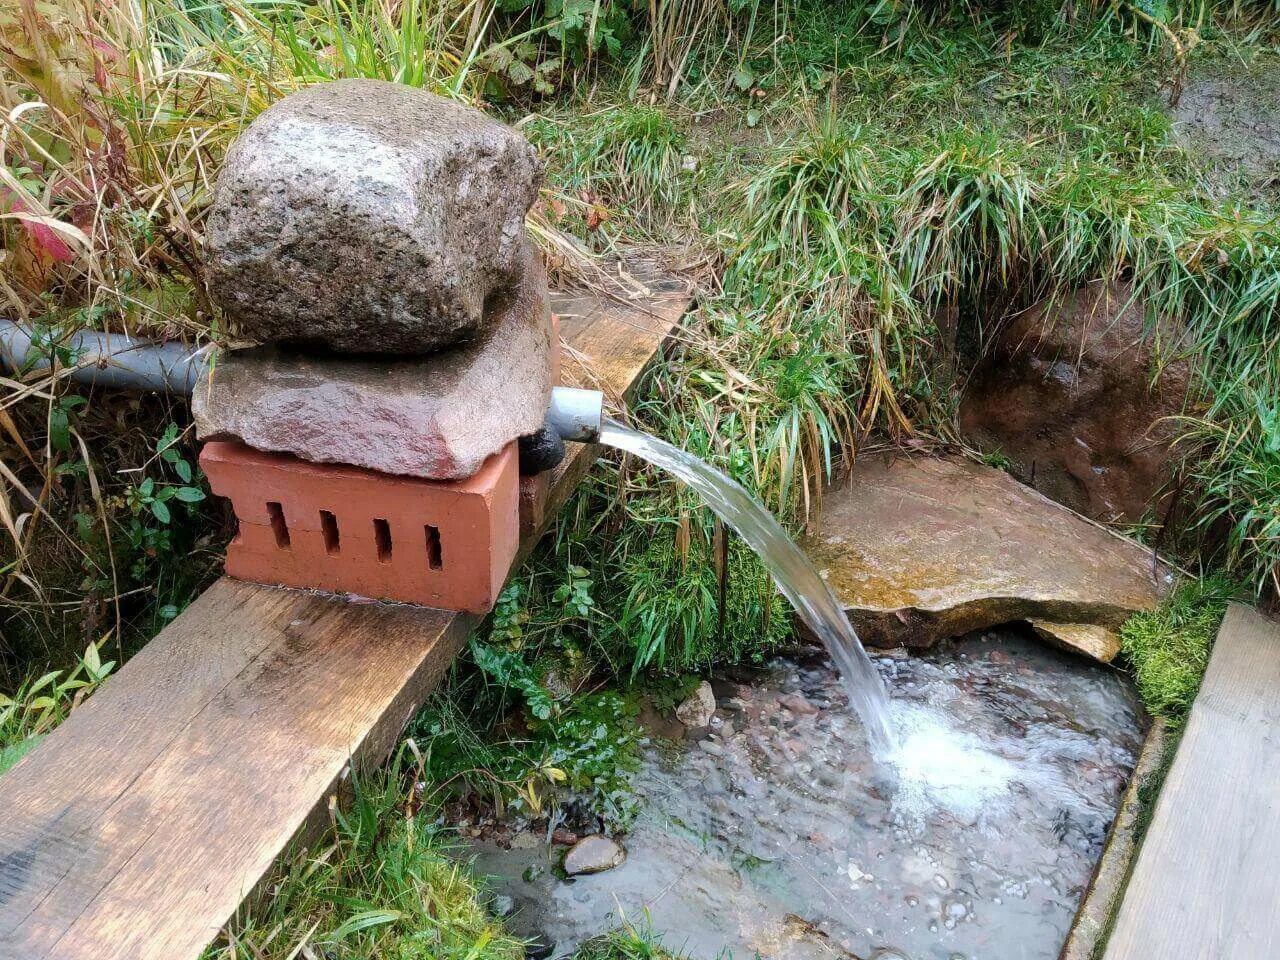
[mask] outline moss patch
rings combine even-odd
[[[1150,713],[1180,725],[1184,721],[1201,683],[1216,634],[1233,591],[1223,578],[1214,577],[1205,579],[1189,579],[1180,584],[1156,610],[1135,615],[1121,629],[1122,650],[1132,665],[1138,690]]]

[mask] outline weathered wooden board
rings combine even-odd
[[[0,957],[11,960],[114,958],[133,960],[177,960],[198,956],[291,841],[323,816],[354,764],[378,763],[386,755],[475,622],[475,618],[403,605],[349,602],[336,598],[224,580],[219,580],[32,752],[0,779]],[[561,380],[602,389],[616,398],[626,394],[687,306],[688,296],[677,281],[632,265],[650,284],[650,296],[630,302],[558,295],[555,303],[568,353]],[[596,449],[575,445],[553,478],[547,517],[555,514],[595,458]],[[522,542],[523,558],[537,537]]]
[[[1208,669],[1140,852],[1105,953],[1105,960],[1273,960],[1280,955],[1280,744],[1280,626],[1249,607],[1232,605],[1220,630]]]

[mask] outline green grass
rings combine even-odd
[[[642,749],[648,742],[636,719],[638,711],[635,701],[612,690],[566,694],[542,718],[503,706],[504,687],[499,686],[489,693],[457,683],[436,696],[412,725],[421,742],[428,744],[423,773],[451,796],[472,796],[500,814],[530,819],[601,821],[612,831],[629,829],[638,811],[638,800],[631,789],[632,776],[639,767]],[[494,731],[494,718],[507,720],[501,732]]]
[[[72,669],[49,671],[19,685],[12,695],[0,694],[0,775],[34,748],[46,734],[68,717],[72,709],[93,693],[115,668],[115,661],[102,661],[98,644],[90,644]]]
[[[587,942],[579,947],[572,956],[572,960],[682,960],[684,955],[673,952],[662,945],[662,938],[653,932],[650,925],[646,924],[643,928],[630,925]]]
[[[290,960],[302,956],[331,957],[346,960],[518,960],[524,956],[523,944],[510,936],[484,906],[484,889],[466,864],[451,854],[458,842],[433,824],[437,811],[430,797],[420,795],[412,785],[420,779],[421,769],[403,769],[398,762],[372,780],[359,784],[350,809],[338,814],[332,839],[296,858],[285,876],[236,916],[216,945],[205,952],[205,960]]]
[[[1122,651],[1131,664],[1138,691],[1151,715],[1165,718],[1177,726],[1184,722],[1200,685],[1226,605],[1234,591],[1224,579],[1215,578],[1184,580],[1154,611],[1136,614],[1121,629]]]
[[[1148,311],[1153,336],[1161,317],[1179,317],[1186,333],[1161,340],[1160,362],[1187,357],[1197,369],[1182,439],[1181,528],[1163,540],[1226,570],[1264,597],[1275,590],[1280,552],[1280,499],[1273,478],[1280,465],[1271,406],[1279,384],[1280,231],[1272,212],[1208,190],[1201,160],[1175,143],[1157,77],[1163,49],[1134,34],[1132,22],[1101,14],[1042,31],[1036,43],[1004,42],[1007,23],[997,19],[912,25],[888,51],[857,11],[804,2],[791,9],[794,45],[744,62],[752,79],[743,90],[710,73],[680,101],[642,109],[651,123],[635,126],[632,105],[597,106],[609,88],[592,88],[589,105],[573,99],[528,128],[550,154],[549,175],[568,192],[588,191],[609,214],[590,239],[601,250],[627,239],[679,235],[710,261],[724,262],[722,282],[704,294],[680,342],[633,413],[643,426],[719,464],[795,526],[820,512],[820,486],[836,464],[871,438],[934,444],[954,438],[955,381],[1007,314],[1097,279],[1129,279]],[[599,582],[630,584],[624,603],[627,624],[665,624],[662,635],[645,629],[636,664],[680,664],[681,652],[716,645],[711,618],[697,615],[699,577],[688,591],[657,591],[641,558],[664,551],[663,523],[691,527],[705,541],[711,522],[672,484],[629,476],[623,504],[628,520],[603,550],[584,537]],[[644,181],[618,161],[626,137],[670,168],[680,152],[691,159],[670,182],[676,198],[658,209],[633,207]],[[1215,26],[1204,50],[1222,50],[1236,41]],[[652,137],[654,127],[682,137]]]

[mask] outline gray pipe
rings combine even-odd
[[[72,379],[85,384],[133,390],[190,394],[204,369],[211,351],[209,346],[195,349],[179,342],[164,343],[120,334],[85,330],[74,333],[59,343],[71,351],[77,363],[70,375]],[[10,320],[0,319],[0,361],[11,369],[20,369],[33,351],[33,338],[30,329]],[[36,363],[36,369],[48,369],[51,363],[42,356]]]
[[[63,343],[77,359],[77,365],[70,375],[76,381],[92,385],[134,390],[191,394],[212,353],[210,346],[194,349],[177,342],[164,343],[119,334],[85,330],[70,335]],[[547,427],[566,441],[591,442],[599,437],[603,413],[603,394],[599,391],[556,386],[552,391],[546,421]],[[10,320],[0,319],[0,360],[11,369],[20,369],[32,351],[33,337],[28,329]],[[42,356],[36,369],[47,369],[51,364]]]
[[[599,438],[603,416],[603,393],[595,390],[559,386],[552,389],[549,409],[545,421],[548,428],[567,441],[593,442]]]

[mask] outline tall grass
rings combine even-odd
[[[737,107],[719,130],[665,140],[630,125],[631,106],[594,110],[585,123],[556,114],[551,170],[594,192],[615,218],[604,229],[611,234],[681,232],[726,264],[720,285],[702,298],[678,353],[668,358],[653,386],[655,400],[634,411],[649,427],[718,462],[791,520],[802,521],[820,509],[818,495],[833,466],[873,437],[922,444],[952,438],[956,371],[1010,313],[1100,279],[1131,282],[1160,346],[1160,363],[1188,358],[1198,373],[1176,455],[1186,457],[1181,513],[1207,553],[1264,594],[1274,590],[1280,543],[1271,519],[1280,499],[1265,492],[1275,460],[1254,395],[1275,397],[1280,358],[1276,329],[1280,228],[1270,211],[1219,199],[1199,186],[1196,158],[1171,143],[1168,118],[1148,101],[1157,87],[1119,20],[1083,25],[1055,45],[1025,49],[1001,63],[975,39],[983,30],[912,34],[891,59],[802,4],[793,16],[804,61],[749,64],[789,113],[767,112],[768,137],[761,147],[742,134],[754,97]],[[645,182],[616,160],[631,150],[672,165],[680,152],[693,159],[696,171],[671,181],[677,197],[657,210],[632,208],[630,199]],[[672,494],[647,511],[645,542],[623,551],[615,537],[606,555],[635,558],[656,550],[680,555],[675,536],[653,538],[655,515],[683,528],[687,508]],[[633,591],[654,600],[629,606],[635,622],[686,622],[674,641],[695,628],[696,590],[676,601],[655,591]],[[691,131],[699,111],[724,111],[723,100],[664,109],[663,130]],[[993,115],[988,105],[1008,85],[1016,92],[1011,106]],[[968,81],[989,91],[973,97]]]

